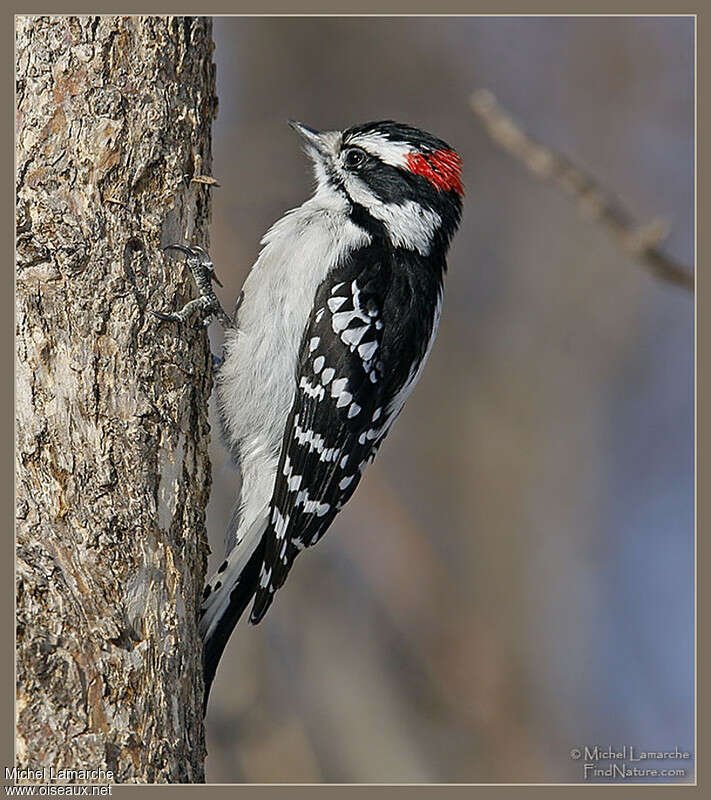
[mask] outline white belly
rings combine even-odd
[[[300,342],[312,309],[316,291],[328,273],[350,250],[368,243],[370,236],[348,220],[346,205],[335,195],[317,195],[279,220],[264,237],[262,250],[243,287],[244,295],[239,311],[237,330],[226,331],[224,359],[216,378],[218,408],[228,445],[242,472],[241,512],[239,516],[239,529],[248,526],[270,500],[286,422],[293,402]]]

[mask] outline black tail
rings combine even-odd
[[[241,616],[254,595],[258,586],[259,576],[264,554],[264,538],[262,538],[242,571],[238,580],[231,592],[229,605],[225,612],[219,620],[215,629],[209,638],[203,642],[203,664],[204,694],[203,715],[205,715],[211,686],[215,676],[218,664],[230,636]]]

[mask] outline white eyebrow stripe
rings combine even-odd
[[[377,157],[386,164],[399,167],[405,167],[407,156],[414,151],[411,145],[401,142],[395,142],[380,133],[370,133],[357,135],[345,142],[343,146],[358,146]]]

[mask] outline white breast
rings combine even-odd
[[[240,527],[249,523],[250,509],[255,513],[269,501],[287,417],[293,401],[299,347],[305,326],[311,313],[316,291],[328,273],[350,250],[368,244],[371,236],[348,219],[346,203],[333,193],[320,192],[301,206],[289,212],[270,229],[262,241],[263,248],[243,287],[244,295],[239,311],[238,329],[226,333],[224,360],[216,379],[218,409],[233,457],[239,461],[242,477],[242,510]]]

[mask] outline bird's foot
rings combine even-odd
[[[197,314],[195,327],[207,327],[214,318],[218,319],[224,327],[232,327],[233,323],[223,308],[211,285],[213,281],[223,286],[215,274],[214,265],[208,253],[201,247],[197,245],[189,247],[179,244],[171,244],[162,249],[167,250],[179,250],[187,255],[187,263],[199,292],[199,297],[189,301],[179,311],[170,313],[152,311],[151,313],[161,320],[180,323],[185,323],[193,314]]]

